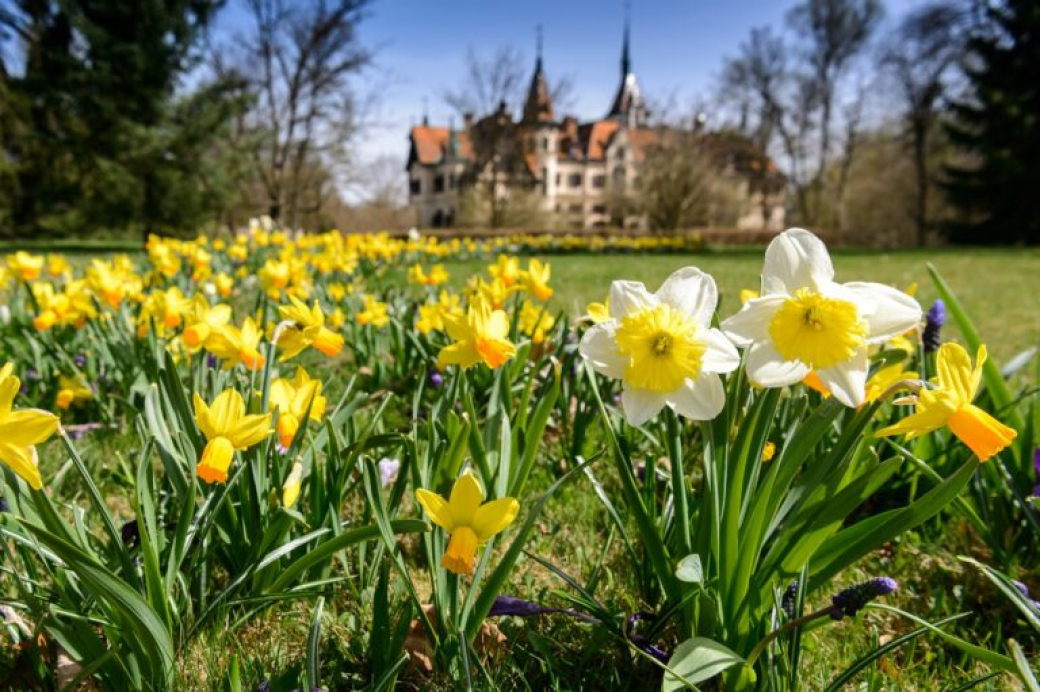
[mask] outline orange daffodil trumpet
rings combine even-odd
[[[718,329],[711,328],[711,319],[717,304],[717,290],[713,278],[693,266],[673,273],[655,294],[650,294],[641,282],[613,281],[609,299],[609,318],[590,327],[582,337],[580,352],[596,371],[623,382],[622,408],[630,425],[641,425],[668,406],[682,416],[695,420],[711,420],[723,409],[725,394],[719,374],[731,372],[739,366],[739,356],[735,348]]]
[[[209,406],[197,392],[194,397],[195,419],[200,430],[208,441],[196,469],[197,476],[208,483],[226,483],[228,472],[235,451],[241,451],[262,441],[270,434],[271,414],[246,414],[244,400],[237,390],[224,390]]]
[[[905,332],[919,324],[923,312],[916,300],[897,289],[875,283],[858,282],[843,284],[835,283],[833,266],[823,242],[810,232],[800,229],[791,229],[777,236],[767,248],[762,279],[762,296],[747,300],[740,312],[721,323],[722,330],[738,346],[748,348],[747,374],[754,384],[769,388],[788,386],[802,381],[812,370],[837,400],[847,406],[856,407],[863,404],[869,363],[868,348]]]
[[[978,390],[987,353],[985,346],[980,346],[974,368],[966,350],[958,344],[948,343],[939,347],[936,362],[938,376],[936,389],[922,388],[918,394],[913,414],[877,432],[878,436],[905,434],[908,440],[946,426],[977,455],[980,461],[985,461],[1011,444],[1018,434],[1015,430],[999,422],[989,414],[971,403]]]
[[[8,466],[35,490],[40,490],[43,486],[38,466],[38,459],[35,445],[40,444],[52,436],[59,426],[59,418],[52,413],[37,409],[13,410],[13,401],[21,386],[20,379],[12,375],[13,365],[9,362],[0,371],[0,461]]]
[[[458,575],[472,575],[474,571],[477,548],[512,524],[519,511],[519,503],[515,498],[505,497],[485,503],[483,489],[472,473],[468,471],[457,479],[447,500],[436,493],[423,489],[416,490],[416,498],[432,522],[449,533],[451,537],[441,563],[443,567]]]
[[[508,339],[509,331],[509,321],[504,311],[491,308],[487,301],[477,296],[471,302],[467,313],[450,313],[443,316],[446,331],[454,343],[441,349],[438,358],[438,368],[443,369],[448,365],[454,364],[466,368],[482,362],[492,369],[498,368],[515,355],[517,347]]]

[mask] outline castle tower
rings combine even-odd
[[[621,82],[607,118],[619,120],[630,128],[643,127],[646,122],[646,110],[636,78],[631,66],[630,51],[630,24],[627,4],[626,11],[621,62]]]
[[[553,122],[554,114],[548,82],[543,69],[542,50],[542,37],[540,25],[537,32],[537,55],[535,68],[523,109],[522,123],[530,125],[542,122]]]

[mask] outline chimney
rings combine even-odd
[[[474,114],[470,111],[466,111],[463,115],[463,129],[468,132],[471,128],[473,124],[474,120]]]

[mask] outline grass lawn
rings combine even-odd
[[[992,355],[1003,362],[1025,349],[1040,343],[1040,249],[967,249],[890,252],[837,252],[832,255],[838,281],[876,281],[905,289],[913,283],[918,283],[918,299],[926,310],[937,296],[926,270],[928,261],[936,267],[968,309]],[[550,256],[555,305],[573,315],[583,314],[586,303],[605,299],[611,280],[624,278],[643,282],[654,291],[670,273],[683,266],[694,265],[713,275],[721,293],[720,313],[726,316],[739,308],[739,289],[758,287],[764,251],[756,250],[713,251],[691,254],[659,255],[568,255]],[[446,264],[458,286],[465,278],[482,269],[485,262],[472,260]]]

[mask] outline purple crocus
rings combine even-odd
[[[381,484],[384,488],[391,484],[397,477],[401,463],[398,459],[385,457],[377,463],[378,470],[380,475]]]
[[[432,388],[437,389],[443,385],[444,379],[443,374],[438,370],[434,368],[429,370],[428,377],[428,383]]]

